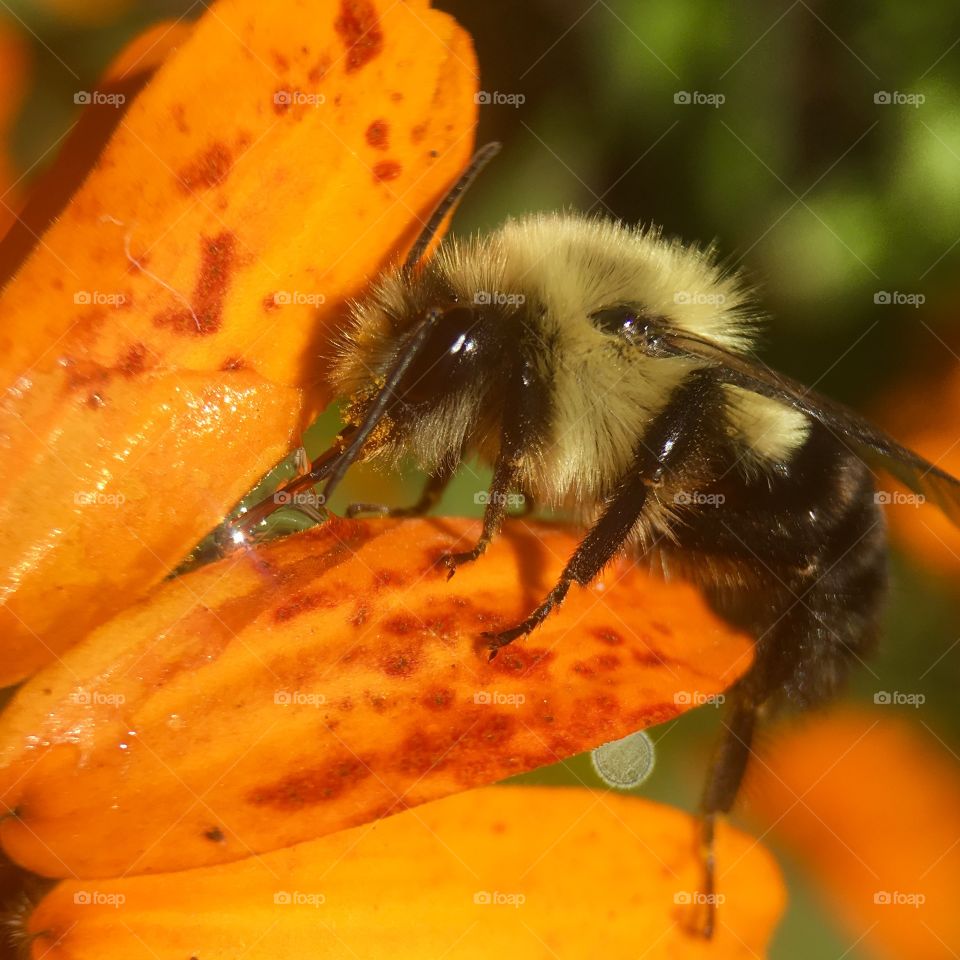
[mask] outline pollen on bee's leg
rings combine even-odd
[[[293,457],[293,461],[297,476],[303,476],[309,473],[312,467],[312,463],[305,446],[302,445],[294,451]]]
[[[347,518],[352,519],[365,515],[370,516],[385,516],[391,513],[391,508],[385,504],[367,503],[352,503],[347,506],[345,513]]]

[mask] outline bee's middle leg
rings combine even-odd
[[[647,497],[647,482],[639,471],[624,480],[598,520],[580,543],[565,567],[557,583],[543,601],[522,622],[507,630],[484,634],[488,639],[492,659],[500,648],[531,632],[563,601],[572,583],[583,585],[590,583],[616,554],[620,552],[641,517]]]
[[[678,478],[702,442],[703,424],[717,418],[710,415],[718,403],[715,383],[711,371],[701,371],[690,376],[675,392],[668,404],[647,428],[635,450],[632,464],[620,479],[604,506],[603,511],[568,562],[554,588],[533,612],[514,628],[487,635],[493,657],[499,648],[528,633],[541,623],[563,600],[572,582],[585,585],[592,581],[613,557],[622,550],[643,515],[650,487],[664,484],[668,477]]]

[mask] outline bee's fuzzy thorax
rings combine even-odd
[[[552,420],[546,441],[524,458],[522,480],[529,493],[543,504],[581,509],[603,498],[631,461],[638,437],[695,365],[683,359],[655,359],[617,343],[591,323],[591,315],[604,308],[631,302],[643,313],[737,353],[749,352],[761,323],[743,276],[718,264],[715,252],[664,239],[656,227],[631,227],[613,221],[571,213],[535,214],[509,220],[490,234],[443,241],[432,260],[412,277],[400,269],[386,272],[374,284],[368,296],[353,305],[351,321],[339,344],[332,380],[340,396],[363,399],[394,362],[409,331],[439,301],[468,305],[477,311],[478,323],[497,324],[507,353],[525,336],[538,375],[551,384]],[[395,464],[403,453],[412,454],[426,470],[457,459],[465,447],[492,463],[499,443],[491,408],[497,404],[494,364],[468,387],[441,399],[432,409],[421,411],[415,431],[395,430],[396,441],[370,451]],[[755,469],[790,454],[806,436],[804,415],[773,401],[731,390],[727,431],[744,445],[744,469]]]

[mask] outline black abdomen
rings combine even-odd
[[[777,472],[745,478],[734,444],[719,441],[700,473],[714,478],[691,493],[697,505],[677,528],[678,545],[661,549],[669,567],[700,584],[715,611],[757,637],[755,666],[740,682],[739,689],[758,705],[779,691],[800,704],[813,704],[833,696],[852,663],[868,655],[875,644],[887,581],[886,533],[883,512],[876,502],[872,472],[822,425],[813,422],[808,439],[793,458]]]

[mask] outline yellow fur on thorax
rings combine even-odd
[[[750,350],[757,324],[749,293],[740,277],[717,264],[713,253],[663,239],[657,231],[571,214],[537,214],[511,220],[488,235],[442,243],[432,266],[462,303],[477,303],[478,294],[490,298],[523,296],[524,302],[507,321],[526,319],[541,346],[533,361],[554,376],[554,407],[549,440],[521,463],[521,483],[542,505],[591,509],[628,469],[646,427],[669,401],[675,387],[698,363],[681,358],[657,359],[618,344],[591,323],[590,313],[624,303],[636,303],[648,316],[665,318],[670,325],[740,354]],[[808,435],[806,416],[781,403],[728,386],[729,407],[726,428],[744,447],[744,470],[761,469],[788,457]],[[382,362],[391,320],[414,308],[422,309],[403,274],[386,273],[376,285],[372,296],[355,308],[353,329],[345,336],[336,375],[342,390],[356,390],[366,371]],[[465,394],[451,409],[427,416],[409,441],[412,453],[428,468],[464,439],[466,425],[475,419],[482,398]],[[487,434],[477,445],[480,456],[492,461],[498,448],[496,436]]]

